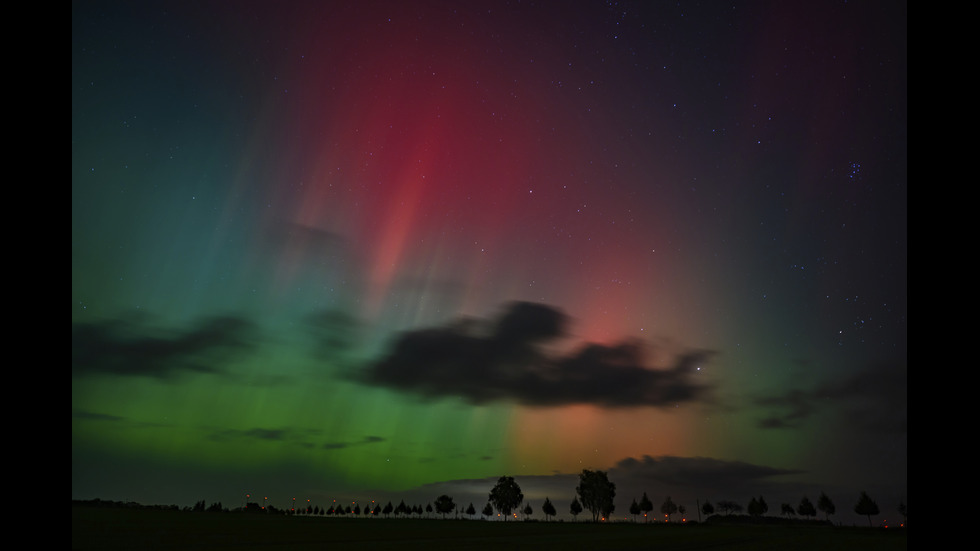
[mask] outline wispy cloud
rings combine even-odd
[[[649,486],[673,485],[678,486],[720,488],[727,488],[754,484],[759,481],[786,475],[799,474],[804,471],[774,468],[737,461],[729,461],[704,457],[679,457],[671,456],[653,457],[645,455],[638,459],[630,457],[619,461],[611,470],[611,474],[633,480],[647,481]]]
[[[349,448],[355,446],[361,446],[376,443],[385,442],[384,438],[377,436],[365,436],[362,440],[351,442],[331,442],[323,444],[322,448],[329,450],[336,450]]]
[[[288,429],[251,428],[246,430],[230,429],[214,432],[210,435],[210,439],[219,441],[233,439],[252,439],[274,441],[282,441],[287,439],[293,433]]]
[[[78,419],[101,421],[122,421],[126,419],[119,416],[106,414],[80,410],[76,410],[72,409],[72,417]]]
[[[181,373],[219,373],[221,363],[236,354],[247,350],[255,337],[253,323],[234,315],[201,320],[195,326],[183,331],[166,331],[128,320],[120,320],[91,324],[73,324],[72,329],[72,377],[102,374],[151,377],[161,379],[171,379]]]
[[[759,421],[758,427],[768,429],[784,429],[801,427],[809,418],[821,413],[830,412],[844,417],[848,427],[888,433],[907,432],[907,365],[903,362],[898,364],[882,363],[872,365],[843,379],[817,385],[807,389],[792,389],[782,393],[760,397],[755,400],[756,405],[769,409],[772,413]]]

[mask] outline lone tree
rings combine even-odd
[[[493,513],[493,508],[490,503],[487,503],[483,509],[482,512],[482,516],[487,517],[492,517]]]
[[[476,514],[476,510],[473,504],[471,502],[465,512],[466,514],[472,518]]]
[[[506,517],[511,515],[512,511],[516,510],[523,501],[524,497],[518,484],[514,481],[513,477],[503,476],[498,481],[489,494],[489,501],[498,512]]]
[[[633,522],[637,521],[636,520],[636,516],[640,514],[641,510],[639,505],[634,498],[629,508],[630,515],[633,515]]]
[[[835,514],[835,506],[831,499],[822,491],[818,499],[817,508],[825,514],[825,519],[829,521],[829,516]]]
[[[816,516],[816,510],[813,504],[809,500],[805,495],[801,500],[799,505],[797,509],[798,515],[805,517],[811,517]]]
[[[678,507],[672,500],[670,496],[667,496],[664,502],[661,507],[661,512],[667,517],[667,521],[670,522],[670,516],[678,511]]]
[[[570,514],[572,514],[574,520],[577,520],[577,515],[583,511],[583,507],[576,496],[570,506]]]
[[[524,508],[522,512],[524,515],[526,520],[533,514],[533,510],[531,505],[529,502]]]
[[[859,500],[854,508],[855,513],[861,515],[865,515],[868,517],[869,527],[872,526],[871,519],[871,515],[878,515],[880,511],[877,504],[866,492],[862,491]]]
[[[438,497],[434,502],[436,511],[442,514],[444,519],[446,514],[453,512],[455,508],[455,504],[452,497],[444,494]]]
[[[722,511],[724,511],[726,515],[730,515],[734,512],[741,512],[743,508],[739,504],[733,501],[729,500],[719,500],[718,503],[718,508]]]
[[[609,515],[614,511],[615,485],[608,480],[607,474],[603,471],[594,471],[584,470],[580,475],[580,484],[575,490],[583,506],[592,513],[594,522],[598,521],[600,515]]]
[[[547,496],[546,499],[542,507],[542,511],[545,517],[547,521],[550,515],[551,517],[555,516],[557,512],[554,506]]]
[[[653,509],[653,505],[651,501],[647,495],[645,491],[642,496],[641,500],[639,504],[640,511],[644,514],[645,521],[649,521],[649,514]]]
[[[713,506],[710,502],[706,500],[704,504],[701,507],[701,512],[705,515],[705,519],[713,514],[714,514],[715,510]]]

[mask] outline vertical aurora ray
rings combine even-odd
[[[394,330],[445,323],[459,316],[495,316],[505,301],[526,300],[568,305],[574,340],[603,342],[663,327],[644,313],[650,307],[677,314],[683,307],[655,298],[661,285],[679,289],[654,250],[677,248],[679,236],[667,236],[671,212],[631,211],[632,198],[606,173],[610,160],[592,161],[604,121],[587,113],[595,94],[571,92],[543,80],[536,67],[559,63],[563,53],[547,47],[532,59],[508,44],[502,57],[484,48],[491,30],[446,24],[444,34],[432,35],[415,24],[369,14],[319,13],[285,37],[273,33],[268,39],[286,44],[278,56],[260,58],[265,85],[250,84],[244,93],[260,104],[223,199],[209,226],[155,237],[173,244],[165,254],[167,267],[180,265],[196,235],[208,235],[192,258],[211,259],[186,276],[202,288],[164,319],[188,319],[215,306],[263,313],[261,328],[268,340],[230,367],[242,377],[232,386],[207,375],[195,379],[196,392],[174,399],[177,388],[143,382],[139,400],[121,398],[132,382],[75,387],[78,410],[110,409],[135,423],[169,421],[139,439],[120,431],[120,442],[147,453],[179,456],[196,450],[205,464],[221,463],[223,449],[232,449],[245,463],[272,464],[281,459],[334,473],[351,483],[396,487],[454,477],[496,474],[501,468],[534,473],[570,453],[585,450],[610,430],[607,414],[585,406],[570,416],[505,404],[470,409],[463,404],[429,404],[344,381],[343,366],[308,361],[309,346],[296,333],[296,318],[323,309],[348,310],[361,325],[355,358],[368,359],[384,351]],[[153,297],[175,294],[163,282],[173,278],[165,269],[143,294]],[[602,465],[631,450],[611,439],[595,462]],[[552,423],[552,446],[541,447],[540,438]],[[634,289],[642,288],[654,304],[637,303]],[[609,190],[598,197],[587,192],[591,181]],[[449,451],[432,444],[441,440],[459,443]],[[627,257],[634,249],[651,251],[642,257]],[[203,396],[219,397],[203,407]]]
[[[903,355],[907,287],[902,232],[903,183],[880,204],[883,186],[907,180],[899,168],[869,180],[881,166],[904,166],[889,148],[903,133],[880,133],[852,103],[870,101],[849,86],[869,70],[846,54],[861,20],[847,17],[840,45],[811,25],[803,7],[715,14],[705,7],[478,3],[472,6],[401,2],[227,5],[207,2],[167,7],[121,6],[99,10],[73,4],[72,151],[73,496],[97,497],[101,485],[123,491],[157,471],[159,480],[187,477],[185,491],[203,484],[217,494],[263,485],[325,496],[362,490],[395,492],[442,481],[610,468],[623,458],[650,456],[709,457],[805,470],[837,464],[819,442],[835,427],[831,413],[813,413],[787,399],[814,388],[845,393],[826,381],[850,381],[870,362]],[[628,408],[594,399],[536,403],[521,391],[482,402],[460,390],[438,393],[369,378],[375,368],[415,335],[485,342],[515,300],[541,305],[567,315],[566,334],[539,344],[555,366],[588,347],[639,343],[647,369],[668,372],[687,351],[710,351],[710,360],[684,379],[712,389],[712,395]],[[828,87],[801,85],[794,32],[773,20],[804,26],[803,35],[833,52],[814,71]],[[479,356],[458,367],[479,381]],[[126,497],[154,501],[151,485]]]

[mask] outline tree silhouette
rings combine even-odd
[[[393,512],[394,508],[391,502],[389,501],[383,509],[382,512],[386,519],[392,512]]]
[[[762,496],[757,499],[753,497],[750,501],[748,507],[748,513],[752,516],[764,516],[768,510],[768,505]]]
[[[550,515],[551,517],[555,516],[557,512],[554,506],[547,496],[546,499],[542,507],[542,511],[545,517],[547,521]]]
[[[531,505],[529,502],[524,509],[522,511],[525,516],[525,520],[533,514],[533,510]]]
[[[633,515],[633,521],[635,522],[637,515],[641,513],[641,510],[639,505],[634,498],[629,508],[630,515]]]
[[[686,520],[685,514],[686,516],[686,509],[684,505],[678,505],[678,512],[682,517],[682,521]]]
[[[604,520],[610,518],[611,518],[613,511],[614,513],[615,507],[614,500],[610,500],[607,502],[607,506],[602,509],[601,513]]]
[[[902,515],[903,519],[903,525],[907,523],[907,506],[904,501],[905,500],[900,500],[897,508],[898,512]]]
[[[705,516],[706,518],[714,514],[715,510],[713,506],[710,501],[706,501],[701,507],[701,511]]]
[[[482,516],[487,517],[492,517],[493,512],[493,508],[491,504],[487,503],[483,509],[482,512]]]
[[[434,502],[436,511],[442,514],[444,519],[446,514],[453,512],[455,508],[455,504],[452,497],[444,494],[438,497]]]
[[[781,507],[783,515],[788,516],[795,516],[796,513],[794,509],[791,505],[787,503],[783,503]]]
[[[466,514],[472,518],[476,513],[475,507],[471,502],[465,512]]]
[[[829,516],[835,514],[835,506],[831,499],[822,491],[818,499],[817,507],[820,511],[825,513],[825,519],[829,521]]]
[[[727,500],[722,500],[718,502],[718,508],[723,511],[724,511],[727,516],[734,512],[740,512],[742,509],[741,505],[733,501]]]
[[[670,516],[677,512],[678,508],[676,504],[672,501],[671,497],[667,496],[665,500],[661,507],[661,512],[667,517],[669,523],[670,520]]]
[[[594,522],[598,521],[600,515],[608,516],[614,511],[615,485],[609,481],[606,473],[602,471],[595,471],[583,470],[580,476],[580,482],[576,492],[583,506],[592,513]]]
[[[523,501],[524,497],[518,484],[514,481],[513,477],[503,476],[498,481],[489,494],[489,501],[498,512],[504,515],[505,520],[512,512],[518,508]]]
[[[583,507],[576,496],[570,506],[570,512],[572,515],[574,520],[577,520],[577,515],[583,511]]]
[[[872,526],[871,519],[871,515],[878,515],[880,511],[876,503],[866,492],[862,491],[859,500],[854,508],[856,514],[868,516],[869,527]]]
[[[640,501],[639,504],[640,511],[644,514],[645,522],[649,522],[649,514],[653,509],[653,505],[651,501],[647,496],[646,492],[644,492]]]
[[[809,500],[805,495],[801,500],[797,508],[797,512],[800,516],[807,517],[812,517],[816,515],[816,510],[813,504]]]

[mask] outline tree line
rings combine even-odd
[[[353,501],[351,505],[334,505],[328,508],[310,505],[308,500],[306,507],[283,509],[250,501],[235,511],[308,515],[382,516],[429,517],[434,513],[446,518],[450,514],[457,518],[464,514],[472,519],[478,513],[472,502],[464,509],[458,506],[450,495],[442,495],[424,507],[420,505],[408,506],[403,500],[395,507],[390,501],[383,507],[378,503],[362,506]],[[615,510],[616,485],[609,480],[606,472],[583,470],[568,510],[575,521],[583,511],[590,511],[593,523],[609,520]],[[480,512],[482,518],[490,518],[496,513],[500,519],[517,518],[519,512],[526,520],[531,520],[535,511],[529,501],[525,503],[523,492],[512,476],[502,476],[489,492],[487,503]],[[781,516],[786,517],[801,517],[806,520],[816,516],[819,509],[827,522],[837,511],[832,499],[822,491],[815,505],[805,495],[795,507],[788,503],[781,503]],[[727,517],[742,514],[743,506],[732,500],[720,500],[715,503],[698,501],[697,512],[706,518],[722,514]],[[645,522],[649,522],[655,505],[644,491],[639,501],[634,498],[628,510],[634,521],[642,514]],[[880,513],[877,503],[863,490],[853,509],[856,514],[867,517],[871,527],[873,517]],[[674,514],[686,521],[687,509],[667,495],[659,510],[666,522],[671,522]],[[749,517],[765,517],[770,507],[763,496],[751,498],[745,509]],[[228,512],[219,502],[209,505],[203,500],[196,503],[192,511]],[[557,516],[557,508],[547,496],[540,509],[546,521]],[[898,511],[907,523],[907,508],[903,500],[898,506]]]

